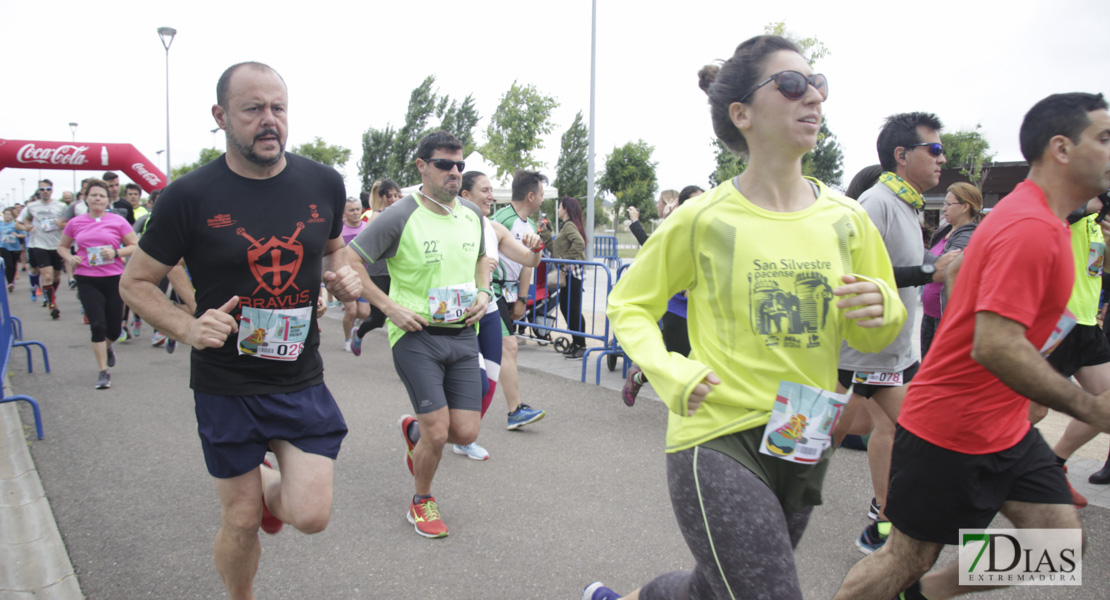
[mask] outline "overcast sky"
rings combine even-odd
[[[401,126],[411,90],[430,74],[436,75],[438,92],[460,99],[473,93],[482,119],[476,132],[480,144],[497,101],[514,80],[532,84],[561,103],[553,113],[554,127],[539,155],[552,179],[561,136],[579,110],[589,117],[591,3],[587,0],[540,3],[498,0],[466,2],[240,2],[235,1],[115,2],[0,0],[0,44],[5,60],[0,98],[0,138],[69,141],[71,120],[78,123],[77,142],[131,143],[153,160],[166,144],[165,52],[155,30],[164,24],[179,30],[169,53],[171,154],[174,165],[196,161],[201,147],[224,148],[223,133],[211,134],[215,81],[226,66],[245,60],[263,61],[281,72],[290,89],[289,148],[317,137],[353,150],[345,172],[348,194],[357,195],[361,135],[368,127]],[[936,112],[950,131],[981,127],[1000,161],[1021,160],[1016,139],[1022,116],[1038,100],[1053,92],[1110,92],[1110,10],[1104,0],[880,2],[751,2],[700,0],[654,4],[621,0],[599,0],[597,23],[597,170],[614,147],[641,138],[654,146],[660,189],[703,185],[714,167],[706,96],[697,87],[696,70],[713,59],[730,57],[737,44],[782,19],[796,37],[817,36],[832,52],[815,67],[829,77],[830,96],[823,110],[845,153],[845,184],[858,169],[877,162],[874,140],[885,115],[915,110]],[[0,170],[0,199],[29,196],[39,173],[35,170]],[[68,171],[42,171],[55,182],[55,197],[72,186]]]

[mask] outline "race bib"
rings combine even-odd
[[[108,264],[114,262],[115,258],[106,259],[102,256],[102,252],[105,248],[110,251],[113,250],[113,246],[92,246],[86,248],[86,256],[88,265],[94,267]]]
[[[853,379],[853,383],[870,385],[875,386],[900,386],[905,385],[904,372],[900,371],[896,372],[866,372],[856,371]]]
[[[58,226],[54,219],[46,219],[39,221],[36,225],[39,231],[45,233],[52,232],[58,230]]]
[[[825,450],[832,446],[832,431],[848,399],[848,394],[839,394],[818,388],[791,382],[781,382],[768,424],[765,429],[760,447],[761,453],[792,462],[808,464],[817,462]]]
[[[1040,354],[1044,357],[1048,357],[1075,326],[1076,322],[1076,318],[1069,310],[1065,309],[1052,333],[1039,350]]]
[[[295,361],[303,350],[310,330],[312,307],[286,309],[262,309],[250,307],[243,307],[239,324],[237,346],[239,355],[248,355],[270,360]]]
[[[18,238],[13,234],[6,234],[0,239],[0,243],[7,244],[13,244],[17,243]]]
[[[1101,275],[1103,271],[1104,258],[1106,250],[1105,244],[1098,242],[1092,242],[1090,245],[1087,264],[1087,276],[1096,277]]]
[[[453,323],[463,319],[467,308],[473,303],[477,295],[477,290],[474,282],[446,287],[429,289],[428,295],[431,318],[433,324],[440,324]]]

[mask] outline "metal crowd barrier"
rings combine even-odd
[[[0,281],[0,376],[7,373],[12,353],[15,347],[22,347],[26,350],[28,363],[28,372],[33,372],[31,346],[37,346],[42,350],[46,373],[50,371],[49,360],[46,348],[40,341],[16,341],[18,332],[21,339],[22,329],[18,320],[11,316],[9,300],[6,287]],[[7,395],[6,385],[0,392],[0,403],[18,401],[27,402],[32,407],[38,439],[43,439],[44,433],[39,405],[32,397],[25,395]],[[0,258],[0,272],[3,272],[3,260]]]
[[[621,260],[618,253],[618,240],[616,236],[594,235],[594,258],[600,261],[604,261],[605,265],[611,270],[616,270],[620,268],[621,264]]]

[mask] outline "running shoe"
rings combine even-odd
[[[1069,479],[1068,481],[1068,486],[1074,505],[1078,508],[1085,508],[1088,504],[1088,500],[1081,494],[1073,488]],[[1066,465],[1062,465],[1066,478],[1068,469]]]
[[[45,308],[49,306],[49,300],[44,296],[42,296],[42,302],[41,306]]]
[[[1088,480],[1090,484],[1103,485],[1110,483],[1110,457],[1101,469],[1091,474]]]
[[[877,521],[879,519],[879,515],[881,511],[881,507],[876,498],[873,497],[870,502],[869,507],[867,514],[868,518],[873,521]]]
[[[162,333],[158,331],[155,331],[152,337],[151,344],[152,347],[158,347],[163,345],[167,341],[167,337]]]
[[[351,352],[352,350],[352,343],[350,339],[344,341],[344,351],[347,352]]]
[[[175,352],[177,345],[177,341],[171,338],[168,338],[165,345],[166,352],[169,354],[173,354]]]
[[[355,325],[351,330],[350,335],[350,352],[355,356],[361,356],[361,350],[362,338],[358,334],[359,325]]]
[[[265,497],[263,493],[262,502],[262,517],[260,526],[263,531],[269,534],[273,535],[279,532],[283,527],[284,523],[270,512],[265,502]],[[268,468],[273,468],[271,464],[268,460],[264,459],[263,464]]]
[[[116,356],[114,352],[112,344],[107,344],[107,367],[114,367],[116,363]]]
[[[14,292],[14,284],[10,283],[9,285],[8,283],[7,289],[8,293],[10,293]]]
[[[124,342],[128,341],[130,339],[127,331],[125,327],[120,329],[122,330],[121,331],[120,336],[117,341]]]
[[[38,288],[36,287],[32,287],[30,291],[30,296],[31,302],[36,302],[38,298]]]
[[[83,313],[82,318],[83,324],[87,325],[89,323],[87,315],[84,315]]]
[[[411,503],[407,515],[408,521],[413,524],[416,532],[424,537],[433,538],[439,538],[448,536],[448,529],[441,519],[434,497],[422,499],[419,503]]]
[[[107,370],[103,370],[98,373],[98,378],[94,389],[106,389],[110,388],[111,383],[110,379],[110,375]]]
[[[857,547],[865,554],[870,554],[882,547],[888,538],[890,533],[891,525],[890,521],[877,521],[870,524],[861,534],[856,542]]]
[[[77,285],[77,283],[75,279],[71,278],[68,281],[69,289],[76,289]]]
[[[625,383],[622,389],[622,397],[625,404],[630,407],[634,405],[638,394],[643,384],[637,382],[637,378],[642,372],[642,370],[634,366],[629,369]]]
[[[136,315],[131,323],[129,332],[132,338],[137,338],[141,337],[142,327],[142,322],[140,317]]]
[[[475,460],[483,461],[489,459],[489,452],[475,442],[471,443],[463,446],[457,444],[453,445],[453,450],[455,454],[464,455]]]
[[[582,600],[618,600],[623,597],[618,594],[598,581],[587,586],[584,590],[582,596]]]
[[[416,444],[409,440],[408,431],[411,424],[417,421],[415,417],[406,414],[401,417],[398,423],[406,445],[406,462],[408,470],[414,475],[414,470],[412,456]]]
[[[60,317],[60,311],[56,306],[52,305],[50,309],[50,315],[53,320],[58,320]]]
[[[546,414],[544,410],[533,409],[527,404],[521,403],[516,410],[508,414],[507,422],[507,429],[512,430],[531,424],[543,419]]]

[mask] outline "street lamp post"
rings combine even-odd
[[[21,177],[20,179],[21,183],[21,196],[22,198],[26,198],[25,191],[25,178]],[[13,189],[13,195],[14,193],[14,187]]]
[[[166,173],[168,182],[171,179],[170,166],[170,135],[169,112],[169,49],[178,30],[170,27],[159,27],[157,31],[166,53],[166,143],[167,169]]]
[[[165,152],[165,150],[159,150],[155,152],[157,156],[159,161],[163,152]],[[167,164],[167,166],[166,173],[168,178],[170,171]]]
[[[211,133],[213,134],[213,149],[217,148],[216,147],[216,133],[221,129],[218,127],[211,129]]]
[[[75,146],[75,134],[78,123],[74,122],[71,122],[68,124],[71,130],[73,142]],[[73,189],[75,197],[77,191],[75,179],[75,170],[72,171],[73,185]]]

